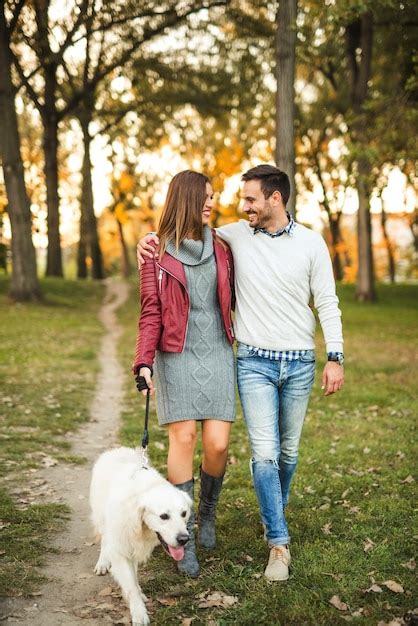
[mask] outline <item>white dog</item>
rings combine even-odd
[[[120,586],[130,608],[132,623],[136,626],[149,624],[149,619],[144,602],[146,598],[142,592],[137,580],[137,566],[149,558],[155,546],[160,542],[168,553],[176,560],[181,560],[184,556],[184,546],[189,538],[186,526],[191,511],[191,501],[189,496],[172,485],[159,474],[154,468],[143,468],[139,452],[130,448],[122,447],[102,453],[94,465],[90,490],[90,501],[94,528],[101,538],[101,552],[94,571],[98,575],[103,575],[109,570]]]

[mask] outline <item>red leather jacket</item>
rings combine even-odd
[[[153,367],[156,350],[178,353],[183,351],[186,339],[190,304],[186,278],[183,264],[166,252],[161,260],[147,257],[140,270],[140,298],[141,308],[136,345],[135,358],[132,369],[136,374],[141,366]],[[234,338],[231,311],[234,305],[234,282],[232,254],[228,246],[214,234],[213,238],[217,275],[217,293],[221,316],[229,343],[233,344]]]

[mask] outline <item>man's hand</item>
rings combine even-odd
[[[151,395],[153,394],[155,390],[154,387],[151,376],[151,372],[149,368],[148,367],[144,367],[139,369],[138,376],[142,376],[144,378],[149,390]],[[144,388],[141,392],[143,395],[147,395],[147,390],[145,389]]]
[[[149,242],[154,241],[158,246],[159,239],[156,235],[148,234],[140,240],[137,246],[137,256],[138,266],[142,266],[145,261],[144,257],[152,258],[154,256],[158,256],[153,247]]]
[[[340,390],[344,383],[344,367],[337,362],[332,361],[328,361],[325,366],[323,371],[322,380],[322,389],[325,389],[325,396],[330,395]]]

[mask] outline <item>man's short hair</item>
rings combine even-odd
[[[242,180],[245,182],[252,180],[260,180],[260,187],[266,200],[276,191],[280,191],[284,205],[286,205],[290,196],[290,182],[287,174],[274,166],[266,164],[262,164],[250,169],[242,175]]]

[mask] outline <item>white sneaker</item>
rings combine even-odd
[[[267,580],[276,581],[286,581],[289,577],[289,567],[291,559],[289,548],[283,545],[272,546],[270,550],[269,561],[264,573]]]

